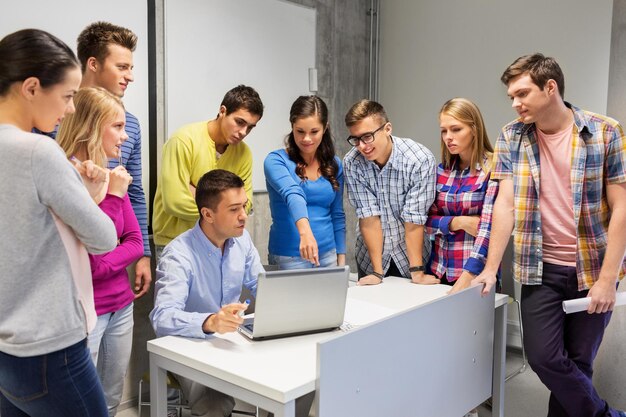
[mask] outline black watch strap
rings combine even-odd
[[[424,272],[425,270],[425,266],[421,265],[422,266],[413,266],[409,267],[409,272]]]
[[[381,280],[383,280],[384,276],[383,274],[375,272],[372,272],[371,276],[372,275],[373,275],[380,279]]]

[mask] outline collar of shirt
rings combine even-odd
[[[459,159],[455,158],[452,162],[450,169],[450,171],[462,172],[469,171],[469,166],[466,168],[462,169],[458,166],[459,164]],[[482,171],[482,167],[480,163],[476,161],[474,168],[477,173]],[[483,164],[487,164],[489,158],[485,156],[483,159]]]
[[[357,152],[357,158],[355,158],[355,161],[360,161],[360,163],[367,167],[370,167],[376,171],[374,172],[380,172],[388,167],[390,168],[394,166],[394,163],[398,164],[399,153],[397,150],[397,144],[394,136],[390,135],[392,143],[392,150],[389,158],[387,162],[384,166],[380,167],[375,161],[369,161],[355,148]]]
[[[399,158],[397,150],[397,146],[395,138],[391,135],[389,135],[390,139],[392,143],[392,150],[389,159],[385,165],[382,167],[384,168],[388,166],[390,168],[394,166],[394,164],[398,162],[398,158]]]
[[[225,241],[224,251],[223,251],[212,243],[205,234],[200,225],[200,220],[198,220],[192,230],[192,233],[199,243],[201,242],[202,247],[206,253],[217,255],[221,257],[232,247],[234,243],[234,239],[230,238]]]
[[[579,108],[566,101],[564,101],[565,106],[573,112],[574,122],[576,126],[578,132],[589,132],[589,125],[590,123],[587,115]],[[536,133],[535,135],[536,128],[535,123],[525,124],[520,128],[520,134],[529,138],[532,145],[536,140]],[[583,139],[585,139],[586,135],[583,135]]]

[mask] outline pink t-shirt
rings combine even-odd
[[[554,134],[546,134],[539,129],[536,130],[537,134],[540,158],[540,180],[539,207],[541,216],[543,243],[543,262],[566,266],[576,266],[576,253],[577,237],[573,206],[573,201],[570,177],[571,173],[572,125],[566,129]]]

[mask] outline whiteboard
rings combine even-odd
[[[263,118],[245,140],[253,151],[253,190],[258,191],[266,190],[262,161],[270,151],[283,147],[284,139],[290,130],[289,109],[298,95],[309,94],[308,69],[315,67],[315,34],[316,14],[315,9],[279,0],[165,0],[165,98],[166,137],[182,126],[189,123],[215,118],[224,94],[238,84],[250,85],[257,90],[265,106]]]
[[[21,29],[34,28],[47,31],[64,41],[76,53],[76,40],[80,32],[91,23],[98,21],[105,21],[131,29],[138,37],[137,47],[133,55],[135,80],[129,86],[123,99],[126,109],[138,118],[142,132],[142,162],[144,190],[148,190],[149,175],[148,158],[149,153],[148,110],[148,31],[147,2],[138,0],[109,0],[105,2],[86,2],[82,0],[64,0],[60,2],[45,0],[23,0],[11,2],[10,7],[5,4],[4,12],[0,14],[0,38]]]

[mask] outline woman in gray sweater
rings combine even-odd
[[[116,246],[115,228],[107,215],[98,208],[92,196],[100,195],[107,171],[98,169],[90,162],[70,164],[59,146],[49,137],[30,133],[33,128],[51,132],[65,115],[74,111],[73,97],[80,85],[81,74],[78,62],[72,51],[62,41],[43,31],[29,29],[13,33],[0,40],[0,196],[0,322],[0,413],[3,417],[18,416],[108,416],[103,393],[86,345],[86,335],[95,322],[88,254],[108,252]]]

